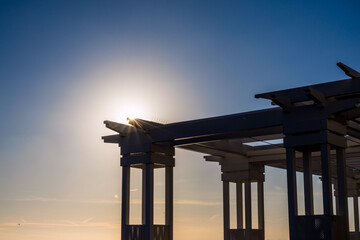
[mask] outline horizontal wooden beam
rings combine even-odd
[[[113,135],[103,136],[102,138],[105,143],[115,143],[119,144],[120,142],[121,137],[120,134],[115,134],[117,135]]]
[[[121,159],[121,166],[128,166],[142,164],[151,164],[149,163],[167,166],[175,166],[175,160],[173,157],[165,155],[159,154],[149,153],[145,154],[132,155],[124,156]]]
[[[266,93],[258,94],[255,95],[256,98],[262,98],[272,100],[273,95],[280,95],[289,98],[291,101],[291,103],[303,102],[304,101],[313,100],[307,94],[308,89],[310,87],[323,94],[324,98],[328,98],[332,97],[339,98],[351,98],[360,96],[360,76],[355,78],[349,79],[318,84],[301,87],[283,90],[270,92]]]
[[[127,125],[111,121],[107,120],[105,121],[104,122],[105,126],[110,129],[119,133],[123,137],[130,133],[138,132],[134,127]]]
[[[346,75],[352,78],[360,78],[360,73],[346,65],[340,62],[339,63],[338,61],[337,66],[344,71]]]
[[[263,110],[243,113],[224,116],[189,121],[170,124],[166,124],[164,127],[153,129],[149,135],[150,138],[155,142],[159,141],[178,140],[185,138],[206,137],[211,135],[232,134],[236,131],[239,135],[243,131],[259,130],[264,129],[265,131],[270,128],[280,126],[282,125],[282,110],[279,108],[274,108]],[[260,133],[259,133],[256,135],[265,135]]]
[[[228,133],[208,135],[196,137],[192,137],[179,139],[175,139],[173,142],[173,146],[178,146],[190,144],[195,143],[201,143],[213,141],[226,139],[230,140],[238,141],[241,139],[242,142],[251,142],[276,139],[282,138],[282,126],[272,126],[270,127],[255,129],[244,130]]]

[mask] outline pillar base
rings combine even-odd
[[[126,225],[125,228],[125,239],[121,239],[124,240],[140,240],[145,239],[146,235],[146,225]],[[149,239],[153,240],[170,240],[170,225],[152,225],[154,236]]]
[[[245,232],[247,230],[243,229],[229,229],[229,239],[232,240],[244,240],[246,239]],[[263,240],[264,238],[264,230],[262,229],[250,229],[250,234],[251,240]]]
[[[325,240],[329,239],[333,240],[342,239],[347,240],[348,231],[346,228],[346,220],[344,216],[314,215],[309,216],[295,216],[296,232],[296,240]]]

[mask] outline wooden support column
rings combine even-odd
[[[323,211],[325,216],[329,216],[329,217],[333,215],[332,193],[331,172],[330,150],[330,145],[328,144],[321,144],[320,148],[321,150],[321,162],[322,178],[322,182],[323,204]],[[324,240],[332,240],[332,231],[331,222],[329,221],[325,223],[324,224]]]
[[[153,217],[154,195],[154,165],[152,164],[144,164],[143,171],[143,200],[142,205],[143,223],[145,230],[145,239],[143,240],[152,240],[153,238]]]
[[[265,230],[264,215],[264,190],[263,183],[262,181],[258,181],[257,188],[258,206],[258,228],[261,229]]]
[[[313,191],[312,172],[312,161],[311,152],[307,149],[303,151],[303,157],[304,185],[305,208],[305,215],[313,215],[314,213],[313,200]]]
[[[169,225],[170,236],[170,240],[174,239],[173,238],[173,167],[171,166],[166,166],[165,169],[165,225]]]
[[[229,188],[229,182],[227,181],[223,181],[223,222],[224,228],[223,226],[224,236],[224,240],[230,240],[229,232],[230,226],[230,211]]]
[[[359,234],[359,213],[358,200],[358,196],[354,196],[356,197],[353,197],[354,211],[354,215],[355,231],[355,240],[360,240],[359,237],[360,237]]]
[[[328,144],[322,144],[321,147],[321,160],[322,180],[323,204],[323,207],[324,215],[333,215],[332,194],[331,175],[331,171],[330,150],[330,145]]]
[[[297,198],[296,172],[296,163],[295,152],[293,148],[287,148],[286,151],[287,174],[287,180],[288,198],[288,202],[289,224],[289,230],[290,240],[296,240],[296,221],[295,217],[298,215]]]
[[[246,180],[245,183],[245,240],[251,240],[252,221],[251,196],[251,182],[250,180]]]
[[[242,182],[237,182],[236,185],[236,197],[237,221],[237,229],[243,229],[243,205]]]
[[[346,167],[346,162],[345,149],[343,148],[337,147],[336,150],[336,157],[337,179],[337,203],[336,201],[337,209],[337,215],[343,216],[345,217],[346,225],[346,231],[349,231],[348,204],[347,184]],[[344,239],[349,239],[349,235],[345,236],[344,235]]]
[[[121,233],[122,239],[127,239],[127,236],[126,225],[129,225],[129,219],[130,199],[130,166],[123,166],[122,177],[122,205],[121,224],[122,229]]]
[[[344,216],[348,219],[348,210],[347,189],[347,182],[346,171],[345,150],[342,148],[337,147],[336,152],[337,176],[338,198],[337,204],[338,206],[338,210],[337,215]],[[347,222],[347,228],[348,226],[348,220]]]
[[[146,216],[146,210],[145,212],[146,205],[145,207],[146,199],[146,190],[145,192],[146,185],[145,187],[146,183],[146,164],[143,164],[142,167],[142,223],[143,225],[147,223],[145,222]]]

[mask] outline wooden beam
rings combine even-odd
[[[312,100],[305,94],[309,87],[311,87],[316,90],[323,93],[325,98],[331,98],[329,97],[339,98],[343,98],[343,97],[347,98],[358,97],[360,94],[360,83],[359,78],[353,78],[349,79],[324,83],[295,88],[265,93],[255,95],[256,98],[262,98],[272,100],[272,96],[278,94],[290,98],[292,103],[302,102]]]
[[[134,127],[127,125],[111,121],[107,120],[103,122],[106,126],[108,128],[119,133],[120,135],[124,137],[125,136],[128,134],[136,132],[138,132]]]
[[[323,93],[317,90],[310,86],[309,86],[307,90],[306,91],[306,95],[321,107],[325,107],[326,99]]]
[[[113,135],[103,136],[102,138],[105,144],[106,143],[115,143],[119,144],[121,140],[120,141],[121,137],[120,134],[115,134],[117,135]]]
[[[280,107],[286,111],[289,111],[293,106],[290,98],[279,94],[273,94],[270,99],[271,99],[273,104],[279,105]]]
[[[220,117],[208,118],[177,123],[167,124],[163,127],[156,129],[154,129],[150,135],[153,141],[163,141],[183,138],[208,135],[230,133],[260,129],[267,129],[271,127],[282,126],[282,110],[279,108],[272,108],[263,110],[243,113],[223,116]],[[259,133],[256,135],[264,135]]]
[[[352,78],[360,78],[360,73],[346,65],[340,62],[338,62],[337,65],[340,69],[344,71],[346,75]]]

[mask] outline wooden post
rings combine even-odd
[[[123,166],[122,177],[122,210],[121,225],[122,229],[121,233],[122,239],[127,239],[128,233],[126,230],[126,225],[129,225],[129,219],[130,199],[130,166]]]
[[[296,163],[295,152],[293,148],[287,148],[286,151],[287,174],[287,180],[288,198],[288,202],[289,224],[289,230],[290,240],[296,240],[296,219],[295,219],[298,214],[297,200],[296,169]]]
[[[245,183],[245,240],[249,240],[251,239],[252,221],[251,196],[251,182],[250,180],[246,180]]]
[[[258,181],[257,189],[258,205],[258,228],[264,230],[265,230],[264,215],[264,190],[263,183],[262,181]]]
[[[344,216],[345,218],[347,232],[349,228],[348,210],[347,187],[346,167],[345,150],[344,148],[337,147],[336,150],[336,157],[337,179],[337,187],[338,193],[337,200],[337,215]],[[349,239],[349,234],[346,235],[348,236],[344,236],[344,239]]]
[[[320,149],[321,147],[321,162],[322,178],[322,182],[323,204],[323,211],[325,216],[330,217],[333,215],[332,193],[331,176],[331,171],[330,150],[330,145],[328,144],[321,144]],[[332,234],[331,221],[326,221],[324,224],[324,240],[331,240],[332,238]]]
[[[169,240],[173,240],[173,167],[169,166],[166,166],[165,169],[165,217],[165,225],[168,225],[170,233],[169,232],[170,238]]]
[[[342,148],[337,148],[336,151],[337,169],[337,173],[338,201],[338,205],[339,211],[338,215],[344,216],[348,217],[348,210],[347,189],[346,169],[345,154],[345,150]]]
[[[243,205],[242,182],[237,182],[236,185],[236,198],[237,216],[237,229],[243,229]]]
[[[229,182],[227,181],[223,181],[223,222],[224,228],[223,226],[224,236],[224,240],[230,240],[229,232],[230,226],[230,210],[229,203],[230,205],[229,196]]]
[[[146,184],[146,164],[143,164],[142,167],[142,224],[145,225],[146,223],[146,210],[145,212],[146,204],[145,206],[146,200],[146,190],[145,192]]]
[[[152,240],[153,238],[153,216],[154,194],[154,165],[152,164],[144,164],[143,173],[143,207],[142,211],[143,215],[143,222],[145,230],[145,240]]]
[[[305,208],[305,215],[313,215],[314,213],[313,200],[313,191],[312,172],[312,160],[311,153],[307,148],[303,153],[303,158],[304,184],[304,188]]]
[[[354,211],[354,215],[355,231],[355,240],[360,240],[359,237],[359,213],[358,200],[358,196],[354,196],[356,197],[353,197]]]
[[[322,144],[321,147],[321,160],[322,178],[322,182],[323,202],[323,207],[324,215],[333,215],[332,194],[331,178],[330,149],[330,145],[328,144]]]

